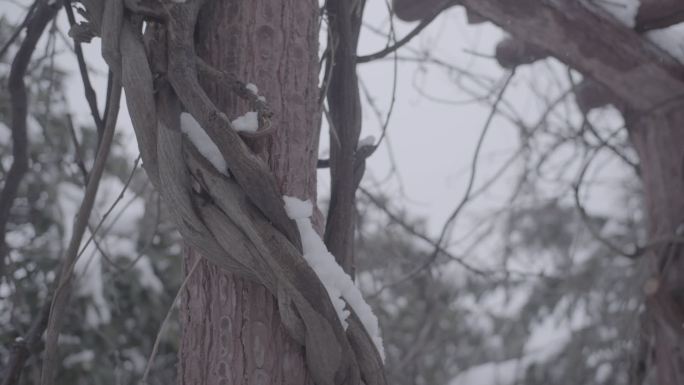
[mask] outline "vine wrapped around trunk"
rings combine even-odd
[[[193,42],[197,17],[204,1],[193,0],[183,3],[167,3],[162,7],[151,7],[140,1],[111,0],[106,2],[95,0],[83,0],[91,27],[102,37],[103,56],[112,70],[119,72],[127,97],[127,102],[146,172],[171,210],[177,226],[187,244],[219,267],[263,284],[277,299],[280,316],[290,335],[304,346],[307,364],[314,381],[320,385],[365,383],[371,385],[386,383],[382,360],[371,339],[356,315],[348,317],[349,327],[344,330],[323,284],[302,257],[301,241],[293,221],[288,218],[274,177],[266,164],[251,151],[223,113],[216,107],[199,84],[198,72],[234,87],[240,96],[248,98],[260,114],[260,130],[256,135],[268,135],[269,131],[263,127],[268,120],[267,108],[237,80],[210,67],[196,57]],[[218,147],[228,166],[230,177],[215,169],[183,135],[180,128],[180,115],[183,111],[191,114]],[[144,44],[141,31],[143,17],[149,21]]]

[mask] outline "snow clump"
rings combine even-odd
[[[345,302],[353,309],[371,338],[383,360],[386,358],[377,318],[350,277],[335,260],[334,256],[329,252],[323,241],[313,227],[310,218],[313,212],[313,207],[310,201],[303,201],[294,197],[284,196],[285,208],[288,216],[296,222],[301,238],[304,253],[303,257],[315,272],[325,287],[335,308],[344,329],[348,327],[347,318],[350,312],[345,309]]]

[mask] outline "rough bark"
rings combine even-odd
[[[658,385],[676,385],[684,383],[684,328],[684,244],[681,240],[684,232],[684,128],[684,104],[669,109],[656,111],[646,115],[629,112],[625,114],[631,140],[639,155],[650,239],[653,245],[647,255],[651,275],[650,284],[645,287],[646,295],[646,320],[651,336],[646,336],[652,343],[647,350],[653,355],[652,360],[647,359],[646,366],[651,363],[655,366]]]
[[[252,148],[268,161],[283,194],[315,200],[315,168],[318,135],[317,76],[317,3],[307,0],[289,0],[278,2],[263,0],[249,0],[209,1],[200,15],[196,37],[197,53],[212,66],[259,86],[259,93],[265,96],[274,113],[271,125],[276,129],[271,137],[251,141]],[[303,349],[286,332],[279,317],[275,299],[263,286],[227,273],[214,265],[202,262],[188,283],[181,307],[183,331],[180,354],[179,376],[181,384],[312,384],[304,363]],[[233,93],[208,79],[203,79],[203,85],[215,103],[233,119],[248,111],[248,106]],[[190,266],[196,255],[190,251],[186,259],[186,266]]]

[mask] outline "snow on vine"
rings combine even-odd
[[[249,132],[253,133],[258,130],[258,115],[256,111],[251,111],[237,118],[231,122],[232,127],[237,131]]]
[[[303,257],[316,273],[326,289],[345,331],[348,325],[346,320],[349,315],[349,311],[345,309],[345,301],[353,309],[371,338],[383,360],[386,358],[377,318],[350,277],[335,260],[334,256],[329,252],[323,241],[313,227],[310,219],[313,209],[312,203],[308,201],[303,201],[295,197],[283,196],[288,217],[296,222],[301,238],[304,253]]]
[[[376,139],[373,135],[369,135],[358,141],[357,149],[361,148],[361,147],[374,145]]]
[[[259,100],[265,103],[266,102],[266,98],[264,96],[260,96],[258,93],[258,88],[255,84],[251,83],[247,83],[245,87],[248,91],[252,92],[253,94],[257,96],[258,100]]]
[[[205,158],[220,172],[228,176],[229,176],[227,164],[219,149],[200,125],[191,114],[184,112],[180,115],[181,131],[186,134],[192,143]]]

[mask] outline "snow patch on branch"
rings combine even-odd
[[[350,277],[335,260],[334,256],[329,252],[323,241],[313,227],[310,219],[313,211],[312,202],[304,201],[294,197],[284,196],[285,208],[288,216],[296,222],[301,238],[304,253],[303,257],[315,272],[326,289],[344,329],[348,327],[347,318],[350,312],[345,309],[345,302],[353,309],[371,338],[383,360],[385,359],[385,352],[377,318]]]
[[[258,88],[255,84],[251,83],[247,83],[245,87],[248,91],[252,92],[256,97],[257,95],[257,99],[264,103],[266,102],[266,98],[264,96],[260,96],[258,93]]]
[[[190,113],[182,112],[180,118],[181,131],[186,134],[192,143],[205,158],[220,172],[228,176],[229,176],[227,164],[219,149],[200,125]]]
[[[592,2],[610,14],[622,24],[630,28],[634,28],[636,23],[636,18],[640,4],[640,0],[595,0]]]
[[[370,146],[374,145],[376,139],[373,135],[369,135],[358,141],[357,149],[362,148],[360,147]]]
[[[666,28],[656,30],[652,30],[645,33],[645,37],[650,41],[667,52],[681,63],[684,63],[684,23],[680,23]]]
[[[62,365],[67,368],[72,368],[80,365],[84,366],[89,367],[95,358],[95,354],[93,350],[89,349],[85,349],[80,352],[68,355],[63,359]]]
[[[9,144],[11,139],[12,139],[11,129],[5,124],[1,122],[0,123],[0,143],[5,144]]]
[[[231,124],[235,131],[249,132],[254,133],[258,130],[258,116],[256,111],[250,111],[232,121]]]
[[[251,83],[247,83],[249,84],[246,84],[245,88],[251,92],[256,95],[258,95],[258,88],[255,84]]]

